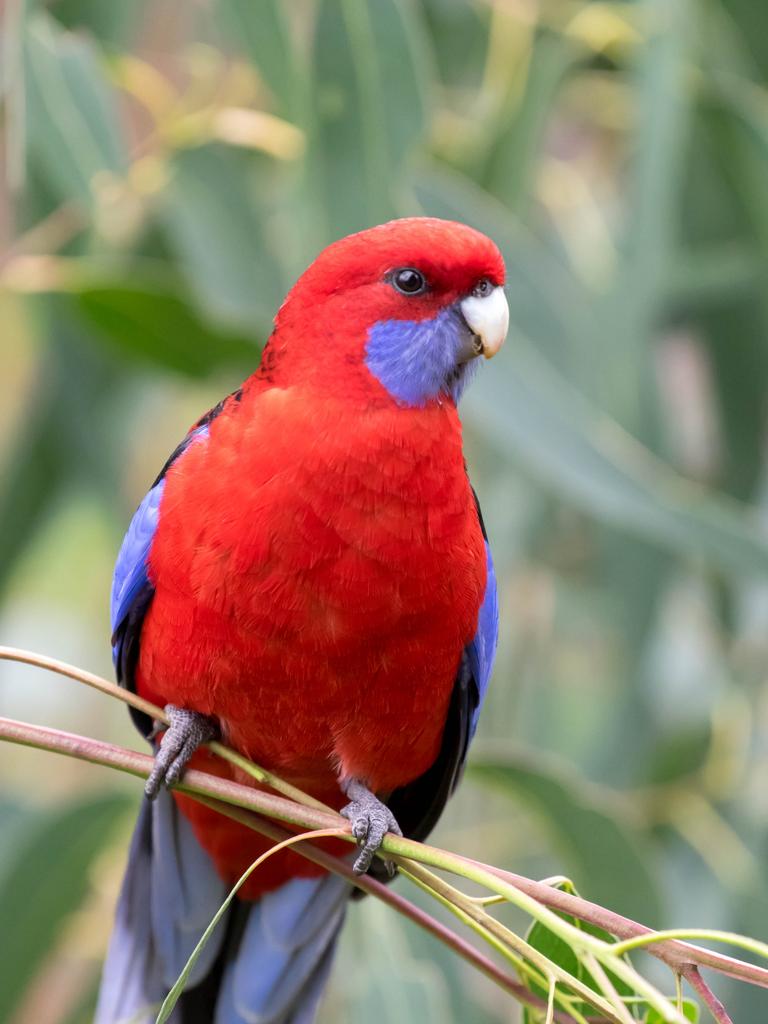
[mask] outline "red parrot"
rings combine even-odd
[[[169,789],[189,764],[227,775],[230,768],[199,747],[213,736],[345,813],[360,844],[354,870],[367,871],[387,830],[423,839],[434,825],[460,774],[491,672],[497,633],[496,586],[482,519],[465,467],[457,400],[479,362],[500,350],[508,327],[503,260],[492,240],[463,224],[409,217],[338,240],[321,253],[287,294],[256,373],[193,426],[166,464],[130,524],[116,563],[112,597],[113,650],[119,682],[167,709],[171,723],[158,743],[152,722],[135,717],[155,745],[155,764],[133,840],[100,992],[97,1024],[150,1021],[230,886],[270,844],[256,833]],[[172,1020],[179,1022],[294,1024],[313,1020],[352,886],[286,850],[257,869],[198,960]]]

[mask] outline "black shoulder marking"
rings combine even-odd
[[[127,614],[115,631],[111,642],[117,647],[118,653],[115,667],[118,684],[135,692],[135,674],[140,648],[140,635],[145,616],[154,594],[154,588],[148,580],[145,585],[140,589]],[[129,711],[136,728],[147,737],[152,732],[153,724],[149,716],[130,706]]]
[[[184,438],[169,456],[152,485],[154,487],[164,478],[171,467],[187,449],[194,439],[196,430],[208,425],[219,416],[229,402],[233,401],[239,404],[244,388],[240,387],[218,403],[196,422]]]
[[[473,487],[470,486],[473,497],[477,514],[483,537],[486,542],[488,541],[488,537],[479,501],[477,494]]]

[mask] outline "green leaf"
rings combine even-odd
[[[469,767],[470,776],[524,802],[542,819],[569,874],[590,899],[652,926],[661,919],[658,894],[642,838],[622,817],[609,801],[591,792],[587,786],[544,764],[532,763],[530,759],[480,759],[471,760]]]
[[[416,195],[430,213],[464,221],[493,236],[505,254],[509,274],[508,289],[512,319],[511,336],[505,350],[462,400],[466,417],[489,444],[555,493],[603,523],[639,536],[675,554],[700,559],[728,574],[754,576],[768,571],[768,540],[749,508],[702,488],[679,475],[592,404],[532,346],[547,351],[547,336],[563,336],[567,348],[559,357],[571,377],[578,379],[576,366],[587,367],[583,353],[584,337],[598,325],[589,321],[588,296],[534,239],[525,237],[518,223],[510,218],[503,205],[458,175],[423,169],[413,178]]]
[[[292,40],[285,5],[278,0],[215,0],[214,16],[230,43],[245,53],[263,77],[277,101],[280,112],[299,123],[304,121],[304,74]]]
[[[693,1024],[698,1024],[700,1013],[698,1005],[688,998],[682,1000],[682,1012],[685,1018]],[[654,1008],[649,1008],[648,1013],[643,1024],[665,1024],[662,1017]]]
[[[499,451],[520,461],[530,473],[558,494],[601,521],[644,538],[677,555],[701,560],[726,573],[753,577],[768,572],[768,540],[748,507],[708,491],[682,477],[579,395],[522,340],[512,338],[512,348],[465,400],[465,407],[474,425]]]
[[[275,260],[267,245],[264,229],[265,212],[251,190],[256,166],[250,154],[236,153],[223,147],[211,146],[180,153],[174,160],[173,175],[160,200],[160,215],[192,293],[209,316],[230,327],[264,336],[268,334],[283,291]]]
[[[5,923],[0,932],[0,1020],[10,1020],[14,1008],[46,956],[54,946],[69,915],[79,908],[88,890],[88,872],[94,860],[111,839],[115,828],[132,805],[132,800],[116,795],[91,797],[41,815],[37,826],[28,830],[0,878],[0,919]],[[23,927],[8,927],[10,922],[23,922]]]
[[[660,785],[678,781],[699,771],[705,763],[712,744],[712,730],[710,722],[694,722],[687,723],[667,733],[656,734],[655,745],[648,760],[648,780],[653,785]]]
[[[139,361],[177,371],[193,376],[203,376],[220,366],[234,365],[248,373],[255,368],[260,355],[257,343],[207,324],[190,304],[182,290],[170,284],[166,286],[131,275],[129,285],[117,280],[79,284],[74,293],[75,304],[104,337],[108,338],[120,351]]]
[[[118,129],[120,123],[114,95],[93,45],[82,35],[63,31],[52,18],[44,13],[37,13],[28,19],[25,33],[26,127],[29,157],[39,169],[50,187],[62,201],[76,201],[86,206],[93,205],[99,172],[123,175],[127,165],[124,145]]]
[[[484,177],[487,188],[511,209],[517,209],[530,198],[532,177],[540,154],[544,133],[549,122],[556,98],[569,72],[581,55],[574,43],[562,34],[541,28],[535,35],[524,92],[521,100],[515,95],[513,104],[506,104],[501,116],[504,120],[504,130],[497,131],[489,158],[489,171]]]
[[[527,941],[549,959],[594,991],[600,993],[601,989],[591,974],[584,966],[570,946],[541,922],[535,921],[526,936]],[[614,938],[599,927],[581,922],[569,915],[559,914],[568,923],[606,942],[615,942]],[[605,971],[619,996],[631,997],[635,994],[632,988],[610,971]],[[547,990],[534,982],[526,979],[526,983],[531,990],[542,999],[547,999]],[[593,1012],[593,1008],[582,1002],[577,1002],[574,1007],[583,1014],[587,1015]]]
[[[141,27],[148,0],[133,0],[106,4],[101,0],[57,0],[54,11],[56,20],[75,31],[82,31],[83,26],[87,26],[89,31],[101,41],[112,47],[124,49],[135,44],[135,38]]]
[[[325,0],[321,3],[314,41],[314,91],[316,131],[309,150],[313,173],[320,177],[320,202],[327,214],[331,235],[341,236],[395,216],[395,196],[403,164],[413,147],[423,138],[427,114],[425,72],[432,62],[416,11],[410,0]]]

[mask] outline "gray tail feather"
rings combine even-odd
[[[335,944],[351,887],[343,880],[331,875],[318,878],[292,880],[254,904],[233,903],[227,922],[221,922],[198,959],[171,1020],[175,1024],[311,1024],[330,970]],[[227,889],[168,792],[161,792],[154,803],[143,802],[136,825],[103,974],[94,1024],[152,1024],[163,999],[178,977],[199,938],[225,898]]]

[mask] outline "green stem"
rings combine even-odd
[[[614,951],[622,953],[672,939],[686,939],[705,940],[726,943],[753,953],[758,956],[768,959],[768,944],[734,933],[724,931],[703,929],[689,929],[681,928],[664,930],[626,940],[614,945]]]
[[[482,914],[469,898],[456,889],[430,873],[418,871],[418,864],[409,868],[400,867],[401,873],[425,892],[434,898],[499,952],[514,965],[519,974],[542,988],[548,987],[548,978],[562,975],[561,980],[597,1008],[608,1014],[607,1020],[614,1022],[618,1021],[608,1004],[603,1005],[599,995],[559,968],[521,938],[507,929],[494,919]],[[556,997],[558,1002],[569,1015],[581,1024],[589,1024],[567,995],[561,992]],[[429,880],[423,875],[430,875]]]
[[[128,690],[95,674],[54,658],[17,648],[0,645],[0,660],[9,660],[41,668],[62,676],[73,679],[116,699],[145,714],[152,719],[165,724],[170,724],[164,709]],[[330,809],[319,801],[252,762],[220,742],[211,742],[206,746],[219,757],[243,771],[260,783],[301,804],[319,809]]]
[[[591,952],[585,958],[585,965],[603,992],[610,1001],[623,1024],[636,1024],[602,966]]]
[[[385,853],[412,859],[420,863],[446,870],[479,884],[507,900],[546,925],[578,952],[590,951],[613,972],[647,999],[664,1020],[683,1024],[684,1018],[651,986],[621,959],[613,954],[613,946],[595,938],[573,926],[523,891],[504,880],[505,873],[430,846],[390,835],[386,837],[382,848]],[[337,815],[302,806],[278,796],[195,770],[189,770],[178,790],[193,796],[201,795],[238,807],[243,807],[305,829],[348,828],[348,824]],[[109,766],[145,778],[153,765],[150,757],[87,738],[0,718],[0,739],[61,753],[94,763]],[[752,965],[724,957],[730,976],[743,977],[749,973]],[[699,957],[710,952],[691,946],[688,964],[700,962]],[[545,893],[550,895],[557,891],[541,885]],[[353,843],[352,836],[346,831],[342,838]],[[539,884],[527,879],[527,884],[535,889]]]
[[[646,926],[575,895],[552,886],[553,878],[538,882],[495,867],[482,864],[467,858],[435,851],[450,859],[450,863],[436,865],[461,876],[465,874],[460,866],[467,864],[481,868],[514,886],[516,890],[529,895],[539,904],[597,926],[620,939],[627,939],[656,934]],[[725,955],[677,941],[667,939],[648,946],[648,952],[664,962],[677,974],[684,973],[694,964],[707,967],[729,977],[768,988],[768,970]],[[123,701],[153,717],[166,721],[163,710],[137,696],[94,674],[55,659],[17,648],[0,646],[0,660],[11,660],[43,668],[76,680]],[[253,777],[305,807],[332,812],[318,801],[223,746],[216,752]],[[119,764],[114,761],[88,758],[87,754],[63,750],[60,744],[49,747],[39,742],[29,742],[30,746],[38,746],[120,768],[137,775],[144,775],[143,769]],[[417,861],[424,861],[417,851],[433,849],[412,843],[407,851],[399,848],[393,851]],[[316,821],[309,821],[304,815],[297,823],[305,828],[325,827]],[[388,836],[382,849],[388,853],[396,839]],[[495,902],[505,901],[506,897],[497,893],[489,899]],[[281,818],[279,811],[273,808],[275,818]],[[267,808],[253,808],[268,814]],[[94,744],[98,741],[84,741],[80,743]],[[246,787],[237,788],[249,792]]]

